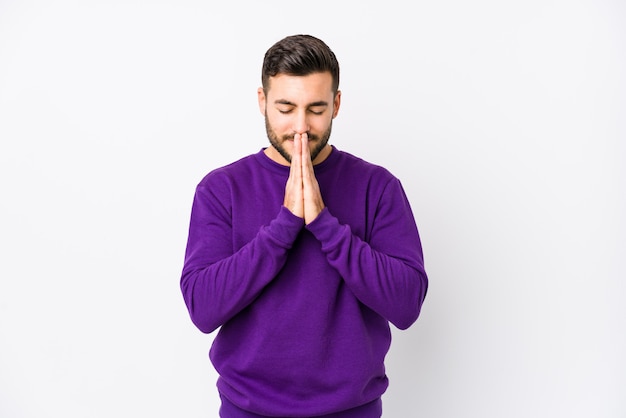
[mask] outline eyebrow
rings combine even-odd
[[[324,101],[316,101],[318,102],[313,102],[307,105],[307,107],[313,107],[328,106],[328,102]],[[293,106],[297,105],[285,99],[278,99],[273,103],[277,104]]]

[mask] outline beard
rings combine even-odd
[[[294,135],[283,135],[280,139],[270,124],[266,113],[265,118],[265,123],[267,135],[271,145],[279,152],[281,156],[291,164],[292,157],[282,145],[285,141],[294,140]],[[313,134],[307,132],[308,136],[308,142],[316,144],[310,152],[312,162],[318,155],[324,149],[328,142],[332,131],[332,119],[327,130],[320,136]]]

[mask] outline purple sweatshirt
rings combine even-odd
[[[209,333],[221,327],[212,345],[210,357],[219,375],[218,386],[220,393],[238,407],[261,415],[303,417],[334,413],[363,405],[380,397],[389,385],[383,362],[391,341],[389,321],[400,329],[407,329],[417,318],[428,287],[418,232],[408,201],[399,180],[383,168],[366,162],[334,147],[329,157],[314,168],[326,208],[308,225],[282,205],[289,168],[273,162],[262,151],[211,172],[198,184],[194,198],[185,260],[181,280],[181,289],[193,323],[203,332]]]

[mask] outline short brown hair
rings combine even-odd
[[[331,49],[321,40],[311,35],[293,35],[285,38],[277,42],[266,52],[263,63],[262,72],[262,85],[266,94],[269,87],[269,78],[280,74],[284,74],[296,76],[303,76],[315,73],[324,72],[330,72],[333,80],[332,87],[333,93],[336,94],[339,86],[339,64],[335,55]]]

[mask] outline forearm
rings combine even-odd
[[[211,332],[223,324],[247,306],[257,297],[264,287],[274,279],[286,261],[288,251],[302,226],[302,222],[292,215],[283,207],[277,217],[267,226],[261,228],[254,239],[234,253],[226,255],[228,244],[224,239],[220,239],[220,234],[213,234],[201,225],[192,224],[185,263],[181,279],[181,289],[192,320],[197,327],[204,332]]]
[[[352,233],[349,226],[340,224],[338,220],[330,214],[328,210],[324,210],[315,222],[308,227],[322,244],[322,250],[325,254],[329,263],[338,271],[355,296],[364,304],[388,320],[400,329],[408,328],[418,317],[427,290],[428,280],[423,266],[421,248],[417,232],[407,231],[385,240],[389,245],[382,245],[380,249],[375,248]],[[392,245],[399,249],[395,252]]]

